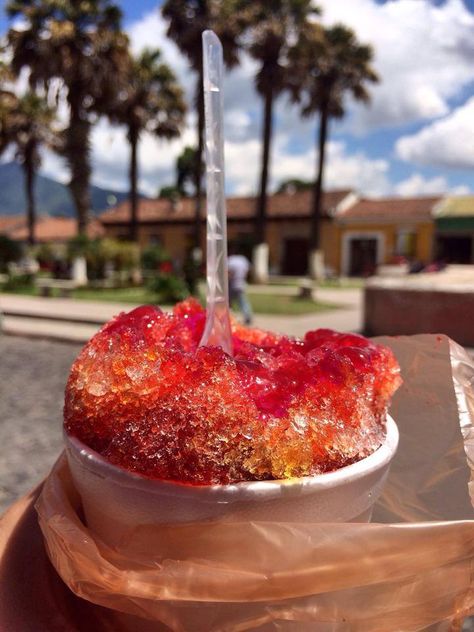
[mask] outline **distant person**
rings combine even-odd
[[[237,253],[236,247],[231,245],[229,249],[228,265],[229,285],[229,298],[231,306],[237,301],[240,310],[244,318],[244,323],[249,326],[252,321],[252,312],[250,304],[246,295],[246,281],[250,268],[250,263],[246,257]]]

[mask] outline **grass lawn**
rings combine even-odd
[[[72,292],[72,297],[77,299],[97,301],[96,300],[111,302],[120,302],[138,304],[152,303],[156,302],[156,297],[144,287],[131,287],[127,288],[109,289],[87,288],[80,288]]]
[[[314,282],[315,287],[335,289],[356,289],[363,288],[365,283],[365,279],[356,277],[339,277],[341,278],[329,279],[318,282]],[[287,278],[281,282],[278,277],[275,278],[269,277],[268,285],[275,286],[276,292],[278,286],[289,287],[298,287],[300,284],[303,277]]]
[[[325,311],[339,307],[332,304],[323,303],[298,299],[291,296],[280,295],[276,294],[250,294],[249,298],[253,311],[258,314],[297,315]],[[139,287],[135,288],[111,289],[79,289],[72,293],[74,298],[92,300],[99,300],[140,304],[157,302],[154,295],[146,290],[146,288]]]
[[[254,313],[259,314],[282,315],[300,315],[336,309],[341,306],[328,303],[315,302],[310,300],[305,300],[286,295],[280,295],[276,292],[271,294],[248,294]],[[119,302],[134,304],[152,303],[156,302],[155,296],[143,287],[130,287],[132,288],[109,289],[81,288],[72,292],[73,299],[98,301]],[[23,287],[12,293],[34,296],[38,294],[38,289],[34,287]]]
[[[252,306],[253,311],[257,314],[284,315],[300,315],[331,310],[341,307],[335,304],[318,302],[286,295],[270,294],[255,294],[253,293],[249,295],[249,300]]]

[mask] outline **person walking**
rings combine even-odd
[[[244,318],[244,324],[251,325],[253,316],[251,307],[246,294],[246,281],[250,268],[250,263],[244,255],[239,254],[232,244],[229,248],[230,255],[228,259],[229,291],[229,298],[231,306],[236,302]]]

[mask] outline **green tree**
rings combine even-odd
[[[312,181],[303,180],[298,178],[290,178],[281,182],[277,190],[277,193],[290,193],[310,190],[314,187]]]
[[[176,160],[176,188],[181,196],[186,197],[192,195],[192,191],[196,192],[195,188],[196,182],[195,176],[198,162],[198,149],[186,146]],[[203,164],[201,159],[200,171],[202,176],[203,170]]]
[[[176,44],[189,61],[191,68],[196,72],[195,105],[197,112],[197,157],[194,174],[195,186],[195,207],[194,240],[195,247],[199,248],[201,243],[201,214],[202,174],[201,167],[203,148],[204,111],[202,57],[202,32],[207,29],[213,29],[222,41],[225,62],[228,67],[235,66],[238,62],[238,38],[242,30],[240,15],[236,10],[236,0],[165,0],[162,9],[162,13],[168,24],[167,34]]]
[[[167,199],[173,201],[179,199],[180,195],[178,188],[174,185],[163,185],[159,190],[157,198],[162,199]]]
[[[27,204],[28,243],[32,245],[35,243],[35,233],[36,211],[34,189],[36,172],[41,162],[40,148],[45,147],[58,149],[58,137],[53,128],[55,116],[54,110],[50,108],[44,99],[32,92],[28,92],[23,96],[17,96],[12,91],[0,90],[0,156],[10,145],[15,147],[15,156],[23,168],[25,179],[25,189]]]
[[[319,252],[320,247],[322,187],[324,174],[325,154],[330,118],[342,118],[345,113],[345,99],[350,95],[355,101],[368,102],[370,97],[366,85],[378,81],[378,77],[372,66],[373,52],[371,47],[360,43],[352,30],[342,25],[337,25],[330,28],[322,28],[317,25],[313,25],[305,31],[299,43],[290,51],[291,69],[289,75],[294,99],[300,103],[302,116],[309,117],[316,115],[320,118],[316,136],[317,150],[317,174],[314,183],[311,221],[310,248],[312,252]]]
[[[267,208],[267,194],[273,123],[273,108],[275,100],[288,86],[287,58],[290,41],[299,42],[302,33],[307,27],[311,18],[319,14],[319,10],[313,6],[312,0],[273,0],[269,2],[262,0],[256,0],[250,3],[242,0],[240,7],[246,29],[246,47],[251,56],[258,62],[259,66],[255,81],[257,90],[264,102],[261,173],[255,220],[256,244],[265,243]]]
[[[161,51],[145,49],[137,58],[130,58],[130,62],[123,86],[119,92],[119,97],[111,113],[111,119],[127,126],[127,136],[130,147],[130,162],[129,171],[131,216],[130,223],[130,239],[136,242],[138,225],[137,214],[138,203],[137,184],[138,173],[137,152],[140,136],[145,131],[159,138],[171,139],[179,136],[183,124],[186,109],[183,92],[169,66],[160,62]]]
[[[90,206],[89,182],[91,173],[90,156],[90,128],[98,115],[107,114],[110,104],[114,101],[119,78],[126,67],[128,39],[121,31],[121,10],[110,0],[8,0],[7,9],[10,18],[21,18],[21,27],[9,29],[8,41],[12,54],[12,68],[17,75],[24,67],[30,70],[29,80],[32,88],[40,85],[58,91],[58,79],[65,89],[67,103],[69,107],[69,124],[64,133],[63,149],[71,174],[69,187],[77,212],[78,232],[84,234],[87,226]]]

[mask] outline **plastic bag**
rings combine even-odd
[[[64,456],[58,461],[45,484],[36,506],[48,553],[58,573],[75,594],[90,601],[124,613],[123,621],[131,630],[218,631],[269,630],[369,632],[460,629],[463,619],[474,612],[474,514],[469,496],[474,458],[474,395],[471,389],[474,373],[472,362],[463,350],[443,336],[424,336],[377,339],[392,347],[400,363],[405,383],[394,399],[391,414],[398,423],[401,440],[384,492],[375,508],[373,524],[313,524],[254,522],[232,524],[219,522],[160,526],[136,525],[119,546],[112,549],[91,533],[81,518],[80,500],[74,489]]]

